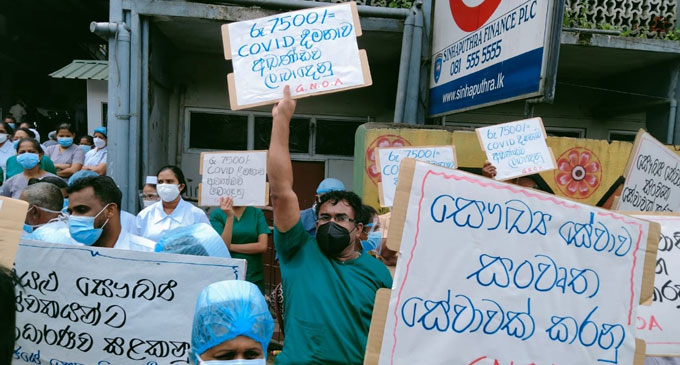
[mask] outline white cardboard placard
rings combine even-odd
[[[680,157],[649,134],[641,129],[637,135],[624,173],[625,183],[616,209],[624,211],[643,211],[680,212]]]
[[[293,98],[371,85],[371,80],[366,53],[358,49],[356,37],[362,34],[355,2],[326,7],[317,7],[223,25],[222,32],[226,59],[232,59],[234,73],[228,76],[231,109],[239,109],[273,103],[282,98],[284,86],[290,85]]]
[[[418,147],[378,148],[378,159],[377,163],[381,176],[381,183],[379,186],[379,199],[382,207],[392,207],[396,189],[401,161],[406,158],[413,158],[436,165],[451,168],[457,168],[457,161],[455,153],[455,146],[421,146]]]
[[[653,302],[650,306],[642,305],[638,308],[637,322],[638,336],[646,341],[646,355],[651,356],[667,356],[680,357],[680,222],[680,213],[673,213],[665,215],[650,213],[633,216],[661,224],[661,233],[657,255]]]
[[[245,260],[131,251],[83,246],[54,244],[22,239],[16,257],[15,268],[24,289],[17,289],[17,335],[13,364],[159,364],[186,363],[190,348],[193,313],[198,295],[205,286],[218,281],[245,278]]]
[[[447,169],[408,159],[402,163],[387,246],[400,251],[385,324],[379,360],[379,364],[415,364],[426,358],[430,364],[563,364],[642,364],[645,345],[635,340],[635,325],[638,303],[651,297],[659,225],[518,186],[494,181],[460,171]]]
[[[207,152],[201,153],[200,169],[201,173],[201,183],[199,187],[199,206],[219,206],[219,198],[227,195],[234,199],[234,206],[266,206],[267,187],[266,182],[266,165],[267,151],[223,151],[221,152]]]
[[[494,125],[476,129],[482,148],[485,152],[488,160],[496,167],[497,173],[494,179],[505,180],[516,177],[529,175],[556,168],[556,163],[551,150],[546,143],[546,135],[541,118],[532,118],[513,122]]]

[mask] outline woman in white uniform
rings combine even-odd
[[[139,235],[143,237],[157,242],[161,240],[166,232],[179,227],[186,226],[198,223],[210,223],[204,211],[185,201],[180,197],[186,188],[186,181],[183,173],[177,166],[165,166],[158,171],[156,190],[162,201],[153,204],[142,210],[137,216],[136,222]]]

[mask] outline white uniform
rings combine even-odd
[[[100,149],[94,148],[89,151],[85,154],[84,166],[96,166],[103,162],[107,162],[107,147]]]
[[[128,250],[149,252],[153,252],[155,247],[155,242],[145,238],[129,233],[122,229],[119,235],[118,239],[113,247],[115,249],[121,249]]]
[[[126,211],[120,210],[120,219],[122,231],[123,230],[134,235],[138,235],[139,233],[137,229],[136,222],[136,216]]]
[[[138,215],[136,220],[138,232],[141,236],[154,241],[158,241],[163,237],[166,232],[181,226],[186,226],[198,223],[210,223],[204,211],[196,207],[180,198],[178,205],[170,215],[166,214],[163,209],[162,202],[157,202],[141,211]]]
[[[69,231],[68,223],[66,219],[59,219],[48,223],[36,229],[31,234],[27,234],[24,238],[40,241],[55,243],[68,244],[83,245],[71,238]]]
[[[16,151],[13,146],[13,141],[7,140],[0,148],[0,167],[3,171],[2,177],[4,182],[6,179],[6,166],[7,160],[11,157],[16,155]]]

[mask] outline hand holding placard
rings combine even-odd
[[[267,151],[232,151],[226,152],[201,153],[201,169],[202,180],[199,190],[199,206],[219,206],[221,197],[230,196],[233,200],[233,206],[260,206],[266,204],[266,161]]]
[[[282,86],[291,85],[294,96],[304,96],[372,85],[366,52],[358,49],[356,37],[362,35],[355,2],[338,5],[312,8],[251,20],[222,25],[225,58],[232,60],[234,72],[228,76],[230,103],[233,110],[272,103],[281,98]]]
[[[476,130],[481,145],[486,154],[488,160],[497,168],[496,180],[505,180],[516,177],[530,175],[543,171],[555,169],[556,163],[551,151],[545,142],[546,134],[540,117],[530,119],[478,128]]]

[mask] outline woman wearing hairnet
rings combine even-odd
[[[214,283],[204,288],[198,296],[193,322],[191,346],[194,364],[209,365],[265,365],[267,348],[273,333],[274,323],[266,302],[258,287],[252,283],[240,280],[228,280]]]

